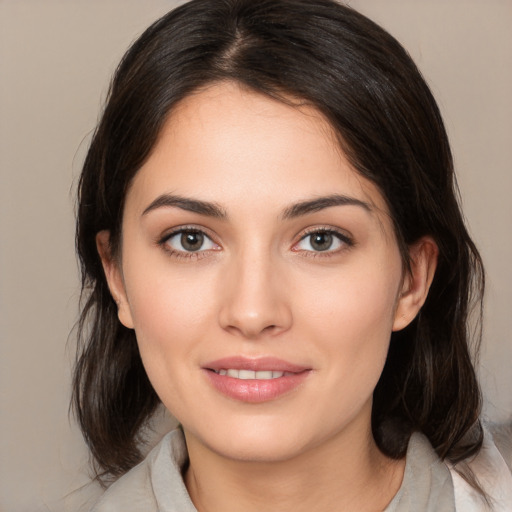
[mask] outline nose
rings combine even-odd
[[[248,255],[238,259],[226,269],[222,286],[222,299],[219,314],[219,322],[222,328],[232,334],[254,340],[266,336],[275,336],[289,329],[292,324],[292,313],[282,269],[267,256],[257,257]]]

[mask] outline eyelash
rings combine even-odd
[[[219,245],[214,241],[213,237],[206,233],[204,229],[193,226],[183,226],[173,230],[172,232],[166,234],[157,241],[157,244],[167,253],[174,258],[188,260],[197,260],[207,256],[208,251],[216,251],[219,249],[201,249],[194,251],[177,250],[171,247],[168,243],[171,239],[177,235],[188,233],[193,234],[201,234],[213,244],[217,246]]]
[[[354,247],[355,243],[352,237],[351,237],[345,233],[331,227],[314,227],[316,228],[307,229],[301,236],[298,242],[294,244],[292,249],[296,252],[303,252],[306,257],[311,257],[315,258],[322,257],[322,258],[331,257],[343,251]],[[326,235],[330,235],[337,239],[343,246],[343,247],[334,250],[328,249],[324,251],[314,251],[295,249],[294,248],[303,241],[312,236],[317,234]]]
[[[307,257],[331,257],[336,254],[355,245],[354,240],[346,234],[331,227],[316,227],[307,230],[302,234],[298,242],[293,245],[292,251],[302,253]],[[220,249],[201,249],[194,251],[177,250],[172,248],[168,243],[173,237],[187,233],[194,234],[200,234],[210,241],[214,245],[219,246],[214,240],[204,229],[193,226],[185,226],[174,229],[172,232],[166,234],[157,241],[158,245],[171,256],[177,259],[193,260],[197,260],[207,256],[210,251],[217,251]],[[305,250],[295,249],[298,245],[309,237],[319,235],[329,235],[335,237],[344,247],[333,250],[329,248],[324,251]]]

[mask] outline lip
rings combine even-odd
[[[301,385],[311,372],[311,368],[291,363],[284,360],[272,357],[254,358],[248,358],[240,356],[219,359],[208,363],[203,366],[203,371],[213,388],[227,397],[240,401],[250,403],[261,403],[277,399],[287,394]],[[244,380],[230,377],[216,373],[222,369],[236,369],[258,371],[274,370],[287,373],[281,377],[272,379],[250,379]]]
[[[203,365],[203,368],[218,371],[221,369],[227,369],[232,368],[256,371],[264,371],[273,370],[285,372],[299,373],[309,369],[311,369],[304,366],[294,364],[278,358],[272,357],[249,358],[241,356],[236,356],[232,357],[228,357],[216,360]]]

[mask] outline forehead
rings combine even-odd
[[[335,192],[349,195],[374,205],[377,210],[387,212],[386,204],[376,186],[356,172],[341,149],[334,131],[323,115],[311,106],[286,104],[230,82],[212,85],[189,96],[179,103],[168,117],[151,155],[135,177],[126,200],[142,210],[149,202],[162,193],[189,195],[208,201],[220,202],[227,205],[250,205],[265,197],[266,208],[280,208],[285,204],[309,198],[329,195]]]

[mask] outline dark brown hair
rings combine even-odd
[[[134,332],[120,325],[95,245],[95,235],[101,230],[110,230],[112,253],[118,252],[124,197],[133,177],[149,155],[167,117],[178,102],[207,84],[229,80],[276,99],[297,98],[324,113],[339,137],[340,145],[357,171],[377,185],[389,206],[404,264],[408,268],[408,246],[426,234],[434,238],[439,248],[439,263],[427,300],[417,318],[404,330],[393,333],[386,365],[374,393],[372,420],[374,437],[382,452],[394,458],[403,457],[412,431],[422,431],[440,456],[456,463],[477,452],[483,440],[479,421],[480,395],[470,355],[468,318],[473,303],[480,312],[484,278],[480,257],[466,230],[459,206],[451,153],[440,113],[429,89],[410,57],[397,41],[376,24],[350,8],[329,0],[194,0],[175,9],[149,27],[127,52],[113,78],[106,106],[87,155],[79,185],[76,241],[82,275],[83,307],[79,323],[79,345],[74,377],[73,403],[77,418],[100,471],[116,478],[140,461],[141,432],[159,403],[141,363]],[[480,339],[476,328],[475,352]]]

